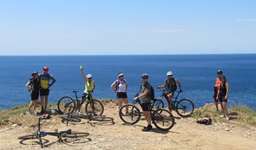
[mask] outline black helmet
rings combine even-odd
[[[148,79],[149,77],[149,75],[145,73],[144,74],[143,73],[141,77],[144,79]]]
[[[33,71],[35,72],[32,72],[31,76],[33,76],[39,73],[37,71]]]
[[[223,74],[222,70],[218,70],[217,73],[218,74]]]

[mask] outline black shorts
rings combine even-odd
[[[47,89],[41,89],[40,92],[40,96],[48,96],[49,95],[49,91],[51,90]]]
[[[117,98],[127,98],[127,96],[126,92],[117,92]]]
[[[32,91],[31,94],[31,100],[33,101],[34,100],[38,100],[39,96],[39,91]]]
[[[226,100],[224,96],[223,97],[219,97],[218,100],[220,102],[227,102],[227,98]]]
[[[141,106],[143,111],[151,111],[152,109],[151,103],[142,103]]]

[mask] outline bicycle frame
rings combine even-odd
[[[172,95],[173,100],[172,101],[172,105],[175,106],[176,106],[176,104],[178,101],[179,93],[180,95],[181,91],[175,91],[173,97]],[[169,101],[166,93],[165,94],[165,90],[162,90],[162,92],[160,96],[161,100],[163,96],[167,101],[168,102]],[[178,95],[175,94],[176,92],[177,94]],[[176,107],[172,107],[174,108]],[[175,97],[175,95],[176,95],[176,96]]]

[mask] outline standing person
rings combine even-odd
[[[28,110],[26,112],[27,115],[30,115],[31,114],[31,110],[32,106],[34,106],[33,109],[33,113],[36,115],[37,114],[36,109],[36,107],[39,95],[40,86],[40,82],[38,76],[38,72],[35,71],[31,74],[32,78],[30,78],[26,85],[26,87],[29,91],[30,93],[31,91],[31,101],[28,107]]]
[[[217,99],[220,103],[221,107],[221,110],[223,115],[219,117],[225,117],[228,121],[229,119],[228,114],[228,110],[226,105],[228,98],[229,86],[225,76],[223,76],[221,80],[221,81],[217,94]]]
[[[214,95],[213,96],[216,107],[216,110],[219,111],[218,106],[217,92],[218,92],[221,82],[221,80],[223,76],[223,72],[220,70],[217,71],[218,78],[217,76],[214,88]]]
[[[81,73],[83,78],[85,82],[85,86],[84,95],[83,93],[82,99],[83,99],[88,96],[88,100],[90,100],[92,97],[92,95],[91,95],[94,91],[95,87],[95,83],[92,79],[92,75],[91,74],[87,74],[86,77],[83,71],[83,67],[81,65],[80,67]],[[82,114],[80,113],[80,109],[79,107],[79,112],[77,113]]]
[[[43,69],[43,73],[39,75],[40,83],[40,90],[41,106],[42,108],[41,113],[44,113],[46,109],[48,104],[48,100],[49,96],[50,88],[56,81],[57,80],[53,77],[54,76],[48,73],[49,69],[47,66],[44,66]]]
[[[122,106],[122,102],[123,100],[125,104],[128,104],[128,100],[127,93],[126,93],[128,88],[128,84],[126,80],[124,78],[124,74],[120,72],[119,74],[118,72],[118,78],[111,86],[113,91],[116,92],[119,103],[119,107],[118,105],[119,111]],[[127,112],[129,111],[127,110],[126,110]]]
[[[151,95],[150,97],[151,90],[151,86],[148,81],[149,77],[148,74],[142,74],[142,81],[141,90],[140,88],[141,93],[140,95],[134,98],[134,100],[136,100],[140,98],[142,98],[142,104],[141,104],[144,116],[145,116],[148,126],[143,128],[142,131],[151,131],[152,129],[151,121],[152,122],[150,111],[151,111]]]
[[[166,92],[168,100],[168,108],[171,112],[172,108],[173,110],[172,105],[172,98],[177,88],[177,85],[176,84],[180,85],[179,86],[179,88],[181,92],[183,91],[182,88],[181,84],[177,79],[173,78],[173,73],[170,71],[168,71],[167,74],[167,78],[164,83],[163,85],[157,87],[159,88],[157,89],[166,88]]]

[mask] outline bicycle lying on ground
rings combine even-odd
[[[64,120],[66,120],[66,126],[68,126],[68,122],[71,121],[76,122],[80,122],[82,118],[83,119],[88,119],[89,121],[93,120],[98,121],[107,121],[113,123],[111,124],[115,124],[114,119],[115,118],[104,116],[106,115],[96,116],[92,114],[82,115],[84,114],[72,114],[73,107],[77,107],[70,105],[73,103],[68,103],[70,104],[67,104],[65,109],[68,109],[67,111],[65,110],[65,112],[68,112],[64,115],[59,116]]]
[[[152,104],[152,107],[151,116],[153,124],[160,130],[167,131],[171,129],[174,125],[174,118],[170,111],[161,108],[155,109],[154,108]],[[139,99],[133,101],[133,104],[127,104],[122,106],[119,111],[119,116],[121,120],[125,123],[133,125],[137,123],[140,119],[141,118],[141,114],[140,109],[136,106],[140,106],[141,108],[141,100]],[[138,95],[137,93],[136,97]]]
[[[85,113],[88,114],[92,114],[96,116],[100,116],[102,115],[104,111],[104,107],[102,103],[99,100],[93,99],[91,93],[90,93],[84,98],[80,100],[77,98],[81,98],[77,96],[77,94],[79,91],[74,90],[73,93],[75,93],[75,101],[72,97],[68,96],[65,96],[61,97],[58,101],[58,109],[59,113],[64,114],[70,113],[74,113],[78,111],[80,112],[80,110],[85,101],[87,101],[87,103],[85,105]],[[72,108],[71,110],[67,109],[67,106],[72,106]],[[64,112],[67,111],[69,112]]]
[[[88,136],[90,134],[87,132],[79,132],[73,131],[70,129],[69,129],[65,131],[60,131],[50,132],[42,131],[40,125],[41,127],[41,120],[46,119],[48,118],[44,116],[46,115],[41,116],[43,117],[39,117],[38,122],[38,128],[37,132],[36,132],[32,134],[21,136],[17,138],[22,140],[21,142],[25,140],[33,140],[38,139],[38,141],[42,148],[44,147],[42,140],[42,137],[44,137],[48,135],[52,136],[56,136],[58,138],[58,142],[67,142],[69,138],[76,139],[78,139],[83,138]]]
[[[183,117],[188,117],[192,114],[193,114],[194,109],[194,105],[193,101],[187,98],[183,98],[179,100],[178,101],[179,94],[182,92],[180,91],[175,92],[177,93],[175,97],[175,95],[174,93],[173,99],[171,105],[171,109],[176,111],[178,115],[182,116]],[[163,102],[163,96],[168,102],[168,98],[165,90],[162,90],[162,92],[160,96],[161,97],[156,100],[161,101]]]

